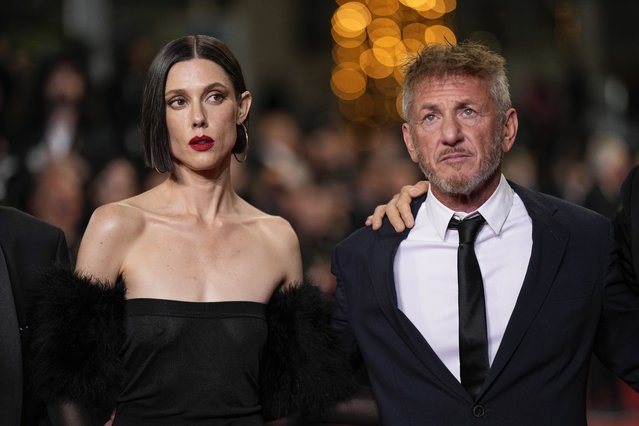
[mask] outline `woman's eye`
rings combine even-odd
[[[223,94],[219,93],[211,93],[207,98],[207,99],[209,102],[218,103],[222,102],[225,98],[225,97]]]
[[[169,100],[167,103],[169,106],[175,108],[180,107],[185,105],[185,100],[181,98],[176,98]]]

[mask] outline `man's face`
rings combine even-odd
[[[488,83],[480,78],[461,75],[450,75],[440,79],[430,78],[419,83],[416,87],[413,104],[405,123],[402,127],[404,140],[413,161],[417,163],[433,186],[434,191],[452,195],[468,195],[499,180],[499,168],[503,153],[510,151],[516,131],[516,113],[512,109],[506,112],[505,121],[500,120],[495,102],[490,94]]]

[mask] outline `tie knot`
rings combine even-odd
[[[459,244],[473,244],[481,228],[484,224],[485,220],[481,214],[478,214],[460,221],[454,217],[450,220],[449,227],[451,229],[458,229],[459,235]]]

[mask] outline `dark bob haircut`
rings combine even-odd
[[[141,128],[143,155],[146,165],[160,172],[174,172],[174,166],[171,156],[165,109],[165,100],[164,95],[167,76],[170,69],[176,63],[197,58],[211,60],[223,68],[229,76],[233,84],[236,98],[246,91],[246,86],[241,68],[236,58],[226,44],[214,37],[203,35],[190,35],[171,41],[162,48],[151,63],[147,76],[142,100],[141,119]],[[238,137],[232,151],[234,153],[241,153],[246,149],[247,141],[245,131],[238,125]]]

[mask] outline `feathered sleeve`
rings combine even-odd
[[[298,413],[304,416],[317,416],[337,403],[353,396],[357,387],[354,377],[350,369],[347,356],[337,348],[335,340],[330,324],[333,299],[311,283],[298,283],[279,290],[273,296],[267,308],[268,338],[264,356],[261,382],[262,402],[265,419],[276,418]]]
[[[123,366],[117,357],[124,340],[124,283],[120,278],[115,285],[93,280],[75,273],[69,268],[59,266],[43,274],[40,284],[33,295],[32,324],[32,372],[35,392],[53,408],[52,417],[62,418],[61,424],[104,424],[114,408],[123,375]],[[89,414],[87,419],[77,420],[81,413]]]

